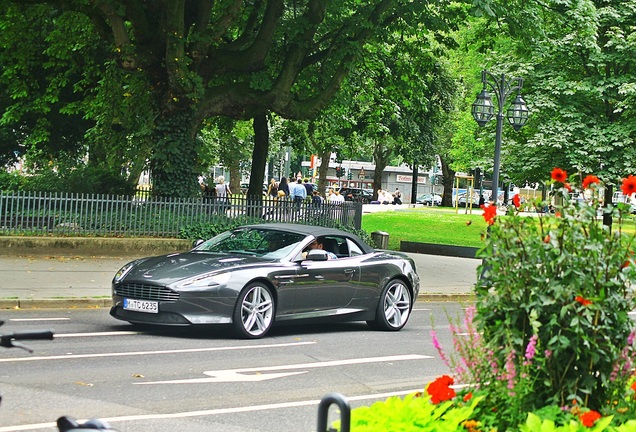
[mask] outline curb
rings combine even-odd
[[[63,299],[0,299],[0,309],[74,309],[89,309],[110,308],[112,302],[111,298],[67,298]]]
[[[0,299],[0,310],[7,309],[21,310],[30,309],[32,310],[39,309],[110,309],[112,302],[111,298],[62,298],[60,299]],[[420,294],[417,299],[417,302],[429,303],[438,302],[453,302],[457,303],[472,302],[476,300],[474,294],[438,294],[432,293],[430,294]]]

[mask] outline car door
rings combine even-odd
[[[295,299],[294,314],[309,314],[328,311],[348,307],[355,295],[359,280],[359,271],[358,260],[354,258],[340,258],[324,261],[318,261],[306,260],[301,263],[294,283]],[[339,244],[346,243],[346,239],[338,238]],[[336,253],[337,251],[329,250]]]

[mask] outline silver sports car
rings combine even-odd
[[[110,312],[113,317],[136,324],[149,324],[179,326],[192,325],[230,324],[238,337],[259,338],[265,336],[274,324],[298,320],[364,320],[373,328],[396,332],[406,325],[419,290],[419,280],[414,263],[408,256],[397,252],[373,249],[357,236],[339,230],[315,226],[276,223],[244,226],[218,235],[197,245],[189,252],[139,259],[127,264],[117,272],[112,282],[113,305]]]

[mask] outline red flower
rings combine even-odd
[[[623,194],[627,196],[631,196],[631,194],[636,192],[636,179],[633,175],[629,175],[627,178],[623,179],[623,181],[621,187]]]
[[[456,395],[455,391],[452,388],[448,387],[454,383],[454,379],[447,375],[443,375],[432,382],[427,386],[426,391],[431,397],[431,403],[437,404],[443,401],[449,400],[455,397]]]
[[[466,394],[463,399],[464,402],[468,402],[472,397],[472,392],[470,392]]]
[[[631,389],[635,391],[636,391],[636,381],[631,384]]]
[[[580,419],[582,424],[587,427],[592,427],[596,421],[602,417],[601,414],[596,411],[592,410],[591,410],[584,413],[579,416]]]
[[[577,296],[576,298],[575,296],[575,301],[579,302],[581,305],[586,306],[592,304],[592,301],[586,299],[581,296]]]
[[[572,192],[572,188],[570,184],[568,183],[564,183],[564,185],[563,185],[568,191],[569,192],[571,193]]]
[[[543,242],[547,244],[550,243],[551,238],[550,237],[549,235],[546,235],[543,240]]]
[[[585,189],[589,188],[591,184],[598,184],[601,182],[600,181],[597,176],[591,175],[589,175],[585,177],[582,184],[583,188]]]
[[[518,208],[520,207],[521,203],[520,197],[519,194],[515,194],[512,200],[515,207]]]
[[[551,178],[556,181],[559,182],[563,183],[566,181],[567,177],[567,172],[560,168],[554,168],[551,172]]]
[[[497,214],[497,210],[495,205],[491,204],[489,205],[483,205],[480,207],[484,210],[483,215],[484,219],[488,225],[490,225],[494,224],[495,218]]]

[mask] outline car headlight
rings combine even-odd
[[[173,288],[177,290],[192,290],[211,289],[226,284],[231,278],[231,272],[226,272],[210,275],[203,275],[187,279],[174,285]]]
[[[115,275],[113,279],[113,283],[118,283],[129,273],[131,269],[137,265],[140,261],[141,260],[137,260],[130,262],[123,266]]]

